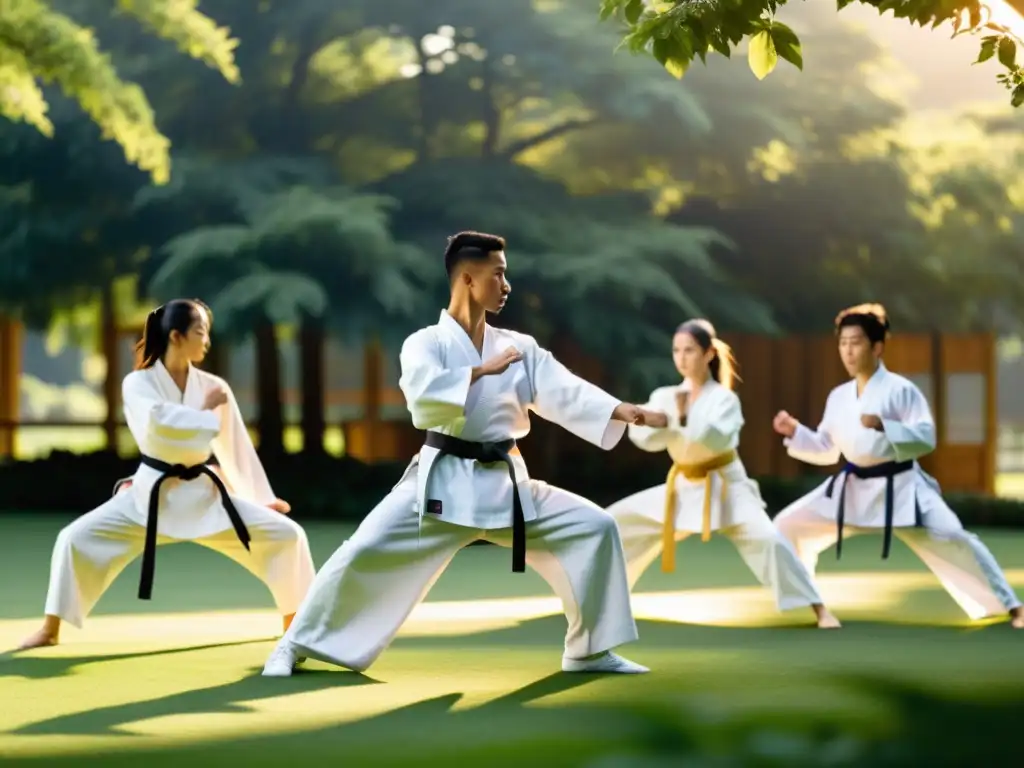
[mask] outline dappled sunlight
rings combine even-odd
[[[19,703],[0,712],[0,751],[7,755],[51,755],[175,746],[200,742],[317,731],[384,715],[401,708],[445,698],[443,711],[452,715],[506,705],[556,708],[591,702],[646,701],[655,691],[650,686],[666,686],[704,713],[725,707],[728,711],[830,707],[878,716],[865,696],[807,673],[829,657],[803,651],[822,642],[848,643],[828,667],[828,674],[839,674],[864,663],[849,655],[848,634],[786,629],[810,623],[806,610],[779,615],[767,589],[749,587],[639,593],[634,596],[635,614],[642,623],[640,642],[627,653],[662,669],[662,675],[639,678],[559,675],[558,669],[561,606],[555,597],[427,602],[418,607],[400,633],[401,641],[363,676],[312,660],[291,679],[265,679],[258,674],[279,632],[279,618],[271,610],[95,616],[85,630],[65,629],[62,646],[0,656],[0,699]],[[842,618],[899,625],[904,605],[918,592],[938,588],[933,576],[924,572],[871,573],[825,574],[818,580],[825,597]],[[38,625],[35,620],[0,621],[0,643],[9,648]],[[924,651],[918,644],[909,649],[897,643],[873,665],[901,667],[903,656]],[[555,630],[550,643],[526,644],[523,625],[538,622],[542,637]],[[965,667],[992,664],[977,652],[964,660]],[[765,666],[764,655],[782,652],[779,666]],[[1024,569],[1007,572],[1014,585],[1024,584]],[[496,633],[481,645],[473,637]],[[981,669],[972,679],[993,677]],[[782,634],[759,628],[777,626]]]
[[[280,617],[270,610],[188,613],[99,615],[92,617],[82,631],[65,624],[60,647],[30,652],[55,657],[74,657],[112,643],[131,645],[141,653],[192,645],[233,642],[241,639],[276,638],[280,632]],[[807,617],[799,612],[777,613],[770,591],[756,586],[635,593],[632,600],[637,619],[724,627],[771,626],[806,622]],[[451,637],[513,628],[525,622],[562,613],[561,603],[555,596],[425,602],[419,605],[399,632],[399,638]],[[942,588],[930,572],[819,574],[817,584],[829,606],[847,618],[898,623],[901,618],[895,611],[916,592]],[[0,648],[12,648],[38,626],[38,619],[0,620]],[[1007,578],[1013,586],[1024,586],[1024,569],[1006,570]]]
[[[774,139],[763,147],[758,147],[753,150],[751,159],[747,162],[747,169],[750,173],[757,174],[769,182],[777,182],[783,177],[794,173],[797,168],[797,155],[794,150],[782,141]]]

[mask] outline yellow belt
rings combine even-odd
[[[667,475],[663,526],[662,571],[667,573],[675,571],[675,523],[676,479],[680,475],[691,481],[704,480],[705,484],[703,511],[702,541],[711,540],[711,514],[712,474],[724,468],[737,459],[737,453],[733,450],[701,463],[689,464],[673,464]],[[726,502],[726,493],[727,483],[722,483],[722,503]]]

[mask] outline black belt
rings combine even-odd
[[[515,447],[516,441],[512,439],[494,442],[473,442],[432,431],[427,431],[425,442],[426,446],[438,449],[437,459],[446,454],[461,459],[487,463],[502,462],[506,464],[513,488],[512,533],[512,571],[516,573],[525,572],[526,535],[525,520],[514,466],[509,452]]]
[[[179,464],[173,465],[142,454],[141,463],[162,473],[154,484],[150,493],[142,568],[138,598],[145,600],[150,600],[154,580],[158,514],[159,508],[159,491],[164,481],[169,478],[177,478],[183,480],[193,480],[202,475],[209,477],[220,493],[224,507],[241,543],[248,551],[251,538],[247,529],[231,499],[223,482],[207,463],[189,466]],[[122,480],[114,487],[115,494],[126,480]]]
[[[838,503],[837,514],[837,542],[836,546],[837,560],[841,557],[845,511],[846,483],[845,476],[852,475],[860,479],[886,478],[885,519],[882,558],[887,560],[891,547],[894,512],[894,480],[895,476],[914,469],[914,460],[900,462],[892,461],[872,466],[864,467],[847,462],[841,470],[831,477],[826,488],[826,497],[831,499],[836,480],[842,476],[844,480]],[[915,497],[915,525],[919,527],[922,523],[920,507]]]

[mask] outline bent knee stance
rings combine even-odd
[[[117,540],[98,535],[87,519],[83,517],[65,526],[57,535],[54,547],[54,555],[59,557],[73,555],[75,559],[84,560],[97,564],[101,563],[119,555],[124,546],[117,546]]]
[[[583,508],[579,510],[579,520],[575,527],[578,536],[590,547],[601,553],[620,552],[623,547],[620,529],[615,519],[611,515],[600,509]]]
[[[599,539],[610,539],[617,540],[621,537],[618,525],[614,517],[606,511],[596,508],[581,508],[579,512],[580,521],[579,526],[586,534]]]

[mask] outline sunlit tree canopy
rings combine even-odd
[[[127,160],[150,174],[157,184],[168,180],[170,170],[169,141],[158,129],[149,101],[139,86],[121,78],[107,54],[102,51],[93,32],[76,20],[75,10],[94,13],[99,0],[90,0],[90,8],[75,2],[48,2],[44,0],[4,0],[0,5],[0,113],[10,119],[27,122],[49,137],[54,131],[42,85],[55,85],[76,102],[98,124],[105,138],[114,139],[122,148]],[[177,45],[181,51],[214,67],[230,82],[237,82],[240,76],[233,59],[236,41],[230,38],[228,31],[197,10],[197,0],[107,0],[110,10],[129,15],[150,32]]]
[[[775,14],[787,0],[601,0],[601,17],[606,20],[616,17],[626,24],[622,44],[632,52],[652,54],[669,72],[681,78],[696,57],[705,62],[708,53],[716,53],[729,57],[745,39],[749,66],[758,79],[763,79],[774,70],[780,59],[803,69],[803,53],[800,39],[792,28],[776,19]],[[894,18],[937,29],[946,25],[954,36],[969,34],[979,37],[980,51],[975,64],[995,59],[1002,68],[996,78],[1008,90],[1014,108],[1024,104],[1024,70],[1018,63],[1018,48],[1023,46],[1024,20],[1021,16],[1024,0],[993,0],[988,4],[973,0],[856,0],[877,9],[883,15],[891,11]],[[839,11],[855,0],[836,0]]]

